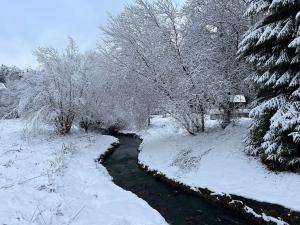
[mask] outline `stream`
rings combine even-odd
[[[114,183],[126,190],[133,192],[139,197],[145,200],[150,206],[158,211],[166,220],[171,225],[215,225],[219,224],[226,225],[246,225],[250,223],[242,218],[235,215],[230,211],[223,208],[214,206],[202,198],[182,192],[166,183],[159,181],[139,167],[138,162],[138,148],[141,143],[141,140],[130,135],[125,135],[119,134],[114,136],[120,140],[120,146],[116,148],[112,154],[104,160],[103,164],[113,178]]]

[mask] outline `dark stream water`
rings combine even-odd
[[[150,206],[158,211],[166,220],[169,224],[176,225],[246,225],[250,223],[235,215],[225,209],[211,205],[206,201],[196,196],[187,194],[180,191],[163,182],[156,179],[147,173],[138,166],[138,148],[141,142],[142,141],[129,135],[115,135],[120,141],[120,146],[105,160],[103,164],[107,169],[116,184],[124,189],[132,192],[149,203]]]

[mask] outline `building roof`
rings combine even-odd
[[[237,103],[246,103],[246,99],[244,95],[232,95],[230,98],[230,102]]]

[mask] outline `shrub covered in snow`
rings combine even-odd
[[[69,44],[64,52],[60,53],[56,50],[52,48],[40,48],[35,51],[35,55],[42,68],[40,71],[36,72],[27,73],[25,79],[24,79],[27,85],[22,96],[19,109],[22,115],[28,118],[31,123],[41,122],[46,122],[55,126],[57,131],[61,134],[67,134],[70,130],[74,121],[81,115],[81,111],[90,109],[87,105],[87,98],[90,97],[92,102],[93,98],[88,93],[90,82],[89,77],[92,73],[94,68],[93,63],[94,57],[89,54],[80,54],[73,40],[71,38]]]
[[[0,118],[17,118],[19,115],[17,109],[18,104],[21,96],[21,92],[23,83],[21,79],[23,76],[23,71],[20,69],[16,67],[10,67],[3,65],[0,68]]]

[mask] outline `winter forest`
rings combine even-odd
[[[38,66],[23,68],[2,64],[0,71],[0,196],[3,201],[0,205],[0,225],[20,225],[168,225],[263,224],[300,225],[300,2],[296,0],[187,0],[180,3],[170,0],[134,0],[127,2],[117,15],[108,14],[107,24],[100,27],[97,46],[87,51],[81,51],[74,38],[69,37],[67,46],[62,49],[54,47],[42,46],[32,50]]]

